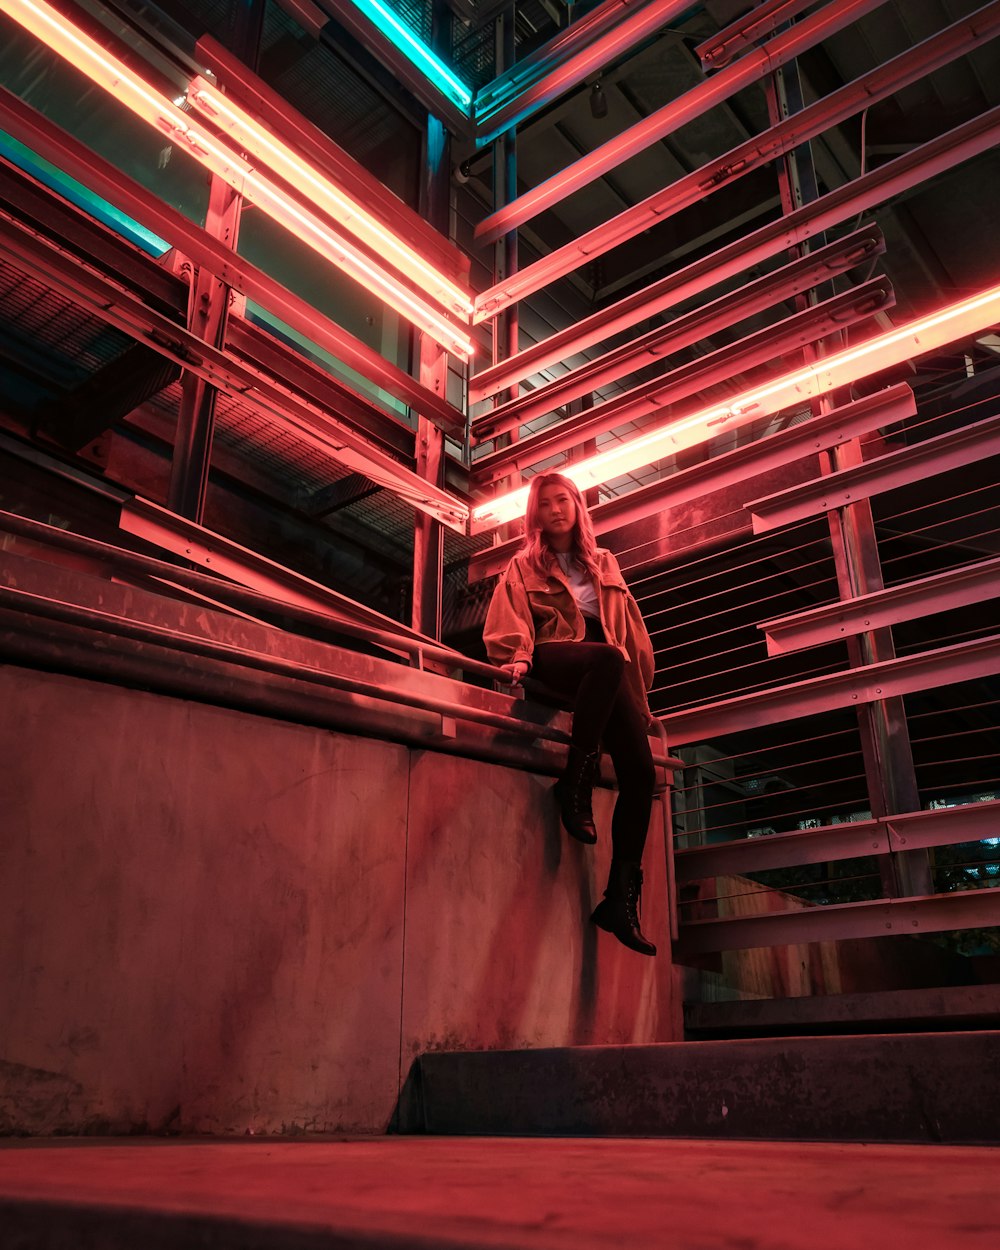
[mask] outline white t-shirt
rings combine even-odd
[[[577,562],[570,552],[556,552],[555,555],[580,610],[585,615],[600,620],[600,609],[599,600],[592,576],[585,566]]]

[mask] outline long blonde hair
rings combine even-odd
[[[543,532],[539,517],[539,495],[546,486],[558,486],[565,489],[575,503],[576,519],[571,538],[571,554],[596,578],[600,573],[597,558],[597,548],[593,525],[587,506],[577,485],[568,477],[555,472],[537,474],[531,479],[525,517],[525,543],[520,553],[528,567],[541,576],[546,576],[556,557]]]

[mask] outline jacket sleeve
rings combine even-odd
[[[637,603],[630,590],[626,589],[626,622],[627,628],[625,645],[635,672],[639,675],[643,693],[651,688],[654,679],[655,665],[651,640],[640,610]],[[607,555],[624,583],[620,568],[614,555],[610,551]]]
[[[496,585],[487,613],[484,629],[484,641],[489,659],[496,664],[524,662],[531,666],[534,646],[535,630],[526,589],[512,560]]]
[[[640,610],[633,596],[629,590],[626,601],[626,610],[628,629],[626,644],[632,663],[636,665],[641,676],[644,689],[648,691],[651,687],[654,679],[655,665],[651,640]]]

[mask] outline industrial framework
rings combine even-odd
[[[820,453],[828,467],[811,481],[746,504],[756,533],[826,517],[840,555],[838,604],[760,622],[771,654],[854,639],[850,669],[667,714],[663,721],[672,748],[712,740],[774,718],[797,719],[848,707],[868,708],[871,750],[899,739],[903,694],[1000,672],[1000,640],[988,637],[899,659],[887,631],[938,604],[954,608],[995,598],[995,560],[886,588],[865,562],[873,497],[996,453],[996,418],[870,460],[860,453],[860,438],[915,416],[913,394],[898,383],[855,399],[852,385],[989,332],[1000,323],[1000,284],[986,286],[891,324],[895,295],[887,278],[872,276],[886,241],[864,213],[992,149],[1000,139],[1000,107],[991,108],[830,191],[803,186],[792,153],[823,132],[990,43],[1000,32],[1000,0],[982,6],[828,95],[791,108],[782,75],[800,55],[879,8],[885,0],[767,0],[698,48],[705,78],[665,106],[526,191],[518,191],[516,129],[690,9],[678,0],[605,0],[526,57],[513,59],[477,90],[384,0],[280,0],[281,6],[317,42],[348,30],[426,107],[428,157],[447,151],[447,136],[495,155],[497,201],[474,229],[477,243],[495,246],[495,282],[473,290],[469,257],[452,243],[441,207],[452,174],[448,161],[428,159],[425,213],[409,209],[253,71],[253,31],[235,53],[207,35],[184,57],[135,28],[126,41],[110,6],[0,0],[0,11],[211,173],[208,219],[201,227],[6,90],[0,90],[0,129],[127,218],[128,229],[160,242],[126,271],[80,262],[34,227],[41,192],[20,164],[3,157],[8,190],[0,214],[0,252],[155,354],[184,384],[166,515],[126,506],[122,527],[177,552],[199,541],[217,405],[228,395],[417,510],[410,630],[298,588],[302,610],[329,609],[425,658],[454,661],[441,641],[442,525],[457,534],[494,537],[468,562],[471,580],[495,574],[516,542],[504,528],[524,510],[524,475],[556,465],[587,491],[702,447],[707,458],[602,501],[593,510],[599,534],[657,516],[667,507]],[[768,164],[777,171],[783,212],[775,220],[536,341],[521,345],[518,308],[551,285]],[[771,127],[531,263],[518,265],[518,234],[527,224],[756,82],[769,97]],[[235,250],[240,215],[251,206],[373,294],[416,332],[414,368],[396,365]],[[831,862],[875,845],[896,856],[896,894],[931,929],[995,919],[993,900],[934,896],[922,851],[992,828],[990,810],[935,818],[905,808],[878,812],[874,828],[810,830],[810,862]],[[247,312],[248,300],[355,372],[361,385],[331,377],[269,338]],[[765,933],[883,932],[886,922],[877,908],[859,908],[840,919],[756,920]],[[685,847],[679,881],[762,862],[749,844],[728,851]],[[692,953],[726,948],[734,921],[711,920],[687,928]],[[273,587],[247,554],[233,555],[232,574],[259,592]],[[719,332],[730,341],[690,363],[673,364],[671,357]],[[772,846],[767,864],[802,863],[803,838]],[[748,317],[784,310],[791,301],[796,311],[742,337],[738,328]],[[831,279],[864,269],[868,276],[833,294]],[[907,766],[881,753],[889,772]]]

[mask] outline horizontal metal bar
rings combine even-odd
[[[211,530],[145,499],[133,498],[122,504],[119,523],[122,530],[211,570],[221,576],[288,604],[354,620],[399,638],[409,638],[424,645],[435,646],[434,640],[286,567]]]
[[[364,640],[394,652],[440,662],[497,681],[506,680],[506,674],[496,667],[476,661],[327,587],[322,608],[294,602],[286,595],[280,597],[222,579],[216,574],[204,573],[126,549],[12,513],[0,511],[0,532],[18,536],[39,544],[80,555],[137,578],[152,578],[173,583],[193,592],[231,604],[252,613],[278,613],[293,620]]]
[[[274,404],[305,402],[309,399],[285,388],[291,371],[324,405],[311,411],[324,421],[333,436],[364,450],[372,435],[387,447],[412,460],[414,453],[414,436],[410,427],[244,319],[236,310],[229,313],[230,330],[225,352],[215,348],[184,325],[187,299],[169,315],[150,305],[148,293],[126,288],[115,273],[97,265],[0,208],[0,249],[14,265],[44,279],[56,291],[117,328],[253,408],[262,407],[262,415],[274,417],[273,407],[259,404],[265,396]],[[280,361],[280,370],[261,370],[253,350],[261,351]],[[228,352],[232,346],[241,351],[243,360],[236,360]],[[361,432],[350,429],[352,420],[365,425]]]
[[[876,820],[840,824],[756,838],[749,838],[674,851],[678,883],[722,875],[756,872],[800,865],[830,862],[879,854],[973,842],[1000,835],[1000,800],[981,803],[972,803],[952,808],[903,813]]]
[[[974,564],[850,599],[770,621],[758,626],[766,634],[768,655],[777,655],[842,639],[850,636],[995,598],[1000,596],[1000,556]]]
[[[397,236],[405,239],[444,272],[460,283],[468,283],[471,259],[370,173],[324,132],[306,118],[212,36],[204,35],[196,43],[196,55],[219,79],[227,91],[275,129],[284,142],[292,145],[334,179],[349,194],[382,220]]]
[[[814,0],[764,0],[744,15],[695,47],[694,52],[706,70],[718,70],[728,64],[738,53],[757,41],[774,33],[779,26],[810,6]]]
[[[889,852],[888,830],[882,821],[866,821],[817,828],[676,850],[675,857],[678,884],[716,876],[765,871],[792,866],[831,862]]]
[[[522,438],[473,462],[471,478],[473,489],[509,475],[511,465],[522,469],[624,424],[643,419],[748,370],[764,364],[892,307],[896,299],[887,277],[877,277],[862,285],[807,307],[789,317],[630,390],[580,414]]]
[[[711,704],[672,712],[660,717],[673,749],[684,744],[709,741],[724,734],[819,714],[1000,673],[1000,635],[992,635],[950,646],[822,676]]]
[[[488,83],[477,94],[475,103],[476,141],[481,148],[513,126],[525,120],[545,105],[580,83],[591,73],[623,55],[660,28],[690,8],[689,0],[606,0]]]
[[[596,534],[604,534],[705,495],[743,483],[773,469],[842,444],[878,428],[886,427],[916,414],[916,401],[907,384],[898,385],[812,417],[788,428],[702,462],[643,487],[596,506],[591,513]],[[523,542],[520,536],[471,555],[467,571],[471,583],[499,572]]]
[[[51,284],[59,292],[95,316],[149,346],[232,397],[273,424],[282,424],[341,464],[363,473],[415,507],[463,534],[469,517],[466,503],[431,483],[331,414],[327,408],[294,393],[259,368],[213,346],[171,318],[151,309],[137,296],[87,264],[0,210],[0,254]],[[356,396],[356,407],[365,403]]]
[[[477,374],[474,393],[480,397],[508,388],[541,369],[608,338],[645,318],[663,311],[783,251],[805,242],[816,234],[906,190],[929,177],[958,165],[1000,142],[1000,105],[973,119],[743,237],[678,271]]]
[[[898,487],[910,484],[1000,453],[1000,415],[886,454],[744,505],[751,514],[754,533],[761,533],[856,502]]]
[[[890,850],[904,851],[979,841],[1000,836],[1000,800],[986,802],[900,815],[888,815],[884,821],[889,833]]]
[[[0,608],[26,613],[39,618],[80,626],[105,634],[158,645],[183,653],[227,661],[256,670],[295,678],[351,694],[433,712],[448,718],[473,722],[551,742],[565,743],[569,737],[564,731],[542,724],[529,723],[504,714],[421,693],[413,689],[387,686],[350,677],[270,653],[259,652],[214,639],[187,634],[158,624],[137,621],[112,613],[55,600],[16,588],[0,586]]]
[[[855,938],[909,935],[978,927],[991,928],[1000,924],[1000,889],[973,889],[940,895],[816,906],[744,917],[682,922],[674,956],[679,960],[721,951]]]
[[[775,37],[762,48],[708,78],[620,134],[483,219],[473,234],[479,244],[492,242],[632,158],[754,82],[772,73],[801,53],[881,4],[885,0],[836,0]],[[596,250],[613,223],[617,243],[631,237],[630,223],[643,220],[646,228],[716,188],[722,180],[717,168],[745,171],[768,157],[755,155],[756,147],[771,148],[778,134],[793,137],[815,107],[811,106],[761,136],[748,141],[722,159],[721,167],[707,166],[628,209],[613,219],[559,250],[568,272],[584,262],[579,258],[602,254]],[[484,309],[491,299],[491,291],[480,297]]]
[[[798,259],[700,307],[662,327],[658,327],[548,383],[473,420],[472,431],[477,440],[493,437],[526,423],[608,383],[640,369],[732,325],[884,253],[885,245],[880,229],[872,225]]]
[[[464,419],[453,407],[285,287],[41,115],[8,90],[0,86],[0,125],[10,134],[92,190],[96,191],[237,291],[260,303],[289,325],[341,361],[451,434],[464,433]]]

